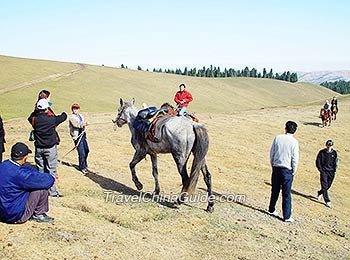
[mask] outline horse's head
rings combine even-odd
[[[118,112],[117,116],[115,120],[111,120],[119,127],[121,127],[125,124],[129,123],[134,115],[137,114],[137,110],[135,106],[134,105],[135,101],[134,97],[130,102],[127,102],[123,101],[120,97],[120,107],[118,108]]]

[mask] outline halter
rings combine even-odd
[[[123,113],[125,109],[125,106],[123,106],[121,111],[117,114],[117,117],[115,121],[112,122],[117,123],[119,121],[121,121],[122,125],[128,123],[128,121],[120,116],[123,114]]]

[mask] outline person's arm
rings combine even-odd
[[[315,163],[317,168],[321,173],[322,170],[322,166],[321,162],[323,161],[321,159],[322,149],[317,155]]]
[[[337,151],[334,150],[335,154],[334,163],[334,172],[338,171],[337,170],[338,164],[338,160]]]
[[[62,114],[58,116],[55,116],[56,120],[56,126],[57,126],[63,122],[67,119],[67,114],[64,112],[62,112]]]
[[[55,178],[50,174],[44,174],[29,166],[21,166],[19,170],[19,174],[18,183],[19,187],[20,187],[27,190],[31,190],[48,189],[54,184],[55,180]]]
[[[32,125],[32,120],[35,115],[35,111],[33,111],[27,119],[30,124]]]
[[[292,169],[293,173],[292,173],[294,176],[297,171],[299,159],[299,144],[297,141],[294,147],[293,146],[292,156],[291,161],[292,159]]]
[[[185,100],[187,103],[191,102],[193,99],[192,95],[188,92],[187,93]]]
[[[177,92],[174,97],[174,100],[176,104],[178,104],[182,101],[179,99],[179,92]]]
[[[4,140],[5,132],[4,131],[2,118],[0,116],[0,140]]]
[[[273,164],[275,153],[275,146],[276,138],[274,138],[272,145],[270,149],[270,164],[272,168]]]
[[[80,122],[79,118],[76,116],[74,116],[72,115],[69,120],[69,121],[74,128],[83,128],[84,126],[84,124]]]

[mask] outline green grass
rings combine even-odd
[[[5,56],[0,56],[0,89],[1,89],[32,80],[37,79],[48,76],[53,74],[60,73],[72,70],[76,68],[76,64],[72,63],[56,62],[43,60],[25,59],[18,58]]]
[[[55,112],[69,111],[71,103],[80,103],[83,111],[98,112],[109,112],[116,111],[120,97],[127,100],[134,97],[138,106],[143,102],[157,106],[166,101],[173,103],[173,96],[178,89],[178,85],[183,82],[187,84],[189,91],[194,95],[194,100],[190,105],[189,110],[201,113],[209,112],[230,114],[238,111],[270,107],[298,105],[324,99],[333,96],[334,92],[316,85],[305,83],[291,83],[267,79],[241,78],[201,78],[131,70],[87,65],[85,70],[73,75],[2,94],[0,98],[0,112],[5,119],[27,116],[33,108],[38,92],[42,89],[47,89],[51,91],[52,95],[53,108]],[[0,56],[0,72],[8,67],[12,68],[10,73],[0,73],[1,86],[29,80],[52,73],[56,70],[60,72],[68,71],[75,68],[76,64],[63,63],[50,61],[40,61]]]

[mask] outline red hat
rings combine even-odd
[[[71,108],[72,110],[75,109],[80,109],[80,105],[76,103],[72,104]]]

